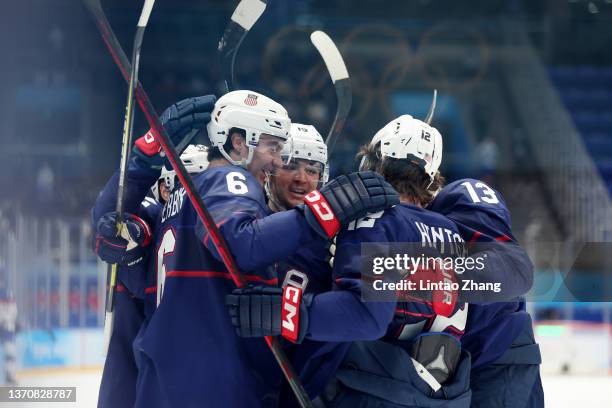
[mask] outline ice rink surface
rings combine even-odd
[[[18,408],[26,407],[33,408],[95,408],[97,404],[98,391],[101,377],[101,368],[72,369],[61,368],[57,369],[34,370],[18,373],[19,386],[72,387],[76,387],[76,402],[66,403],[0,403],[1,408],[13,407]]]
[[[608,408],[612,407],[612,376],[560,375],[543,376],[543,384],[545,396],[545,407],[550,408]]]
[[[612,376],[554,375],[543,376],[543,383],[547,408],[612,408]],[[54,403],[50,405],[43,403],[17,403],[1,404],[2,407],[21,407],[42,408],[47,405],[56,408],[88,408],[96,406],[97,396],[101,373],[99,369],[90,368],[81,370],[77,369],[73,370],[60,369],[56,371],[50,370],[23,373],[19,377],[21,386],[77,386],[77,403]]]

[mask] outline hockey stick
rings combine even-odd
[[[424,121],[426,123],[430,126],[435,112],[437,101],[437,89],[434,89],[432,102],[429,109],[428,113]]]
[[[209,232],[212,241],[221,257],[224,264],[237,287],[241,288],[247,286],[247,281],[237,267],[224,238],[220,233],[217,227],[196,190],[191,179],[177,153],[174,144],[163,127],[155,110],[149,98],[141,84],[137,83],[135,90],[135,96],[152,130],[153,136],[159,142],[193,206],[200,220]],[[95,22],[112,57],[126,80],[130,69],[130,64],[109,23],[101,7],[99,0],[83,0],[94,18]],[[265,337],[266,341],[302,407],[308,407],[312,406],[307,394],[276,337]]]
[[[138,73],[140,54],[144,32],[154,4],[155,0],[145,0],[137,26],[136,33],[134,37],[132,55],[132,67],[130,72],[128,93],[123,131],[117,201],[116,206],[117,217],[116,221],[117,233],[119,236],[124,226],[123,221],[123,210],[126,191],[125,186],[125,181],[127,169],[127,163],[129,156],[129,149],[132,143],[134,115],[134,91],[136,82],[138,79]],[[115,297],[117,277],[117,264],[110,265],[110,273],[109,286],[107,290],[107,297],[105,315],[103,345],[105,355],[108,351],[111,337],[113,333]]]
[[[247,33],[258,20],[265,10],[266,6],[266,0],[242,0],[234,11],[230,20],[218,45],[218,55],[220,56],[223,73],[223,79],[225,86],[225,93],[236,89],[234,74],[234,69],[235,59],[239,48]],[[195,129],[176,147],[178,152],[182,152],[199,130]]]
[[[326,143],[328,150],[328,159],[335,148],[336,141],[344,126],[352,104],[352,92],[349,75],[342,57],[338,49],[333,41],[327,34],[321,31],[314,31],[310,37],[311,41],[318,51],[323,59],[328,70],[335,88],[338,102],[336,114],[333,122],[326,139]]]
[[[267,4],[267,0],[241,0],[234,11],[228,24],[218,44],[218,53],[220,57],[223,71],[223,77],[227,93],[235,89],[234,68],[235,59],[239,48],[241,44],[248,32],[257,21],[263,13]]]

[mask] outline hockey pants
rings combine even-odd
[[[336,377],[337,394],[328,406],[338,408],[443,408],[466,408],[470,407],[471,392],[469,387],[470,357],[469,353],[463,349],[454,377],[448,381],[436,392],[419,376],[408,353],[401,347],[381,341],[357,342],[352,345]]]
[[[472,408],[544,408],[544,395],[540,375],[541,357],[539,347],[534,338],[531,317],[526,322],[523,330],[514,342],[509,350],[496,361],[471,373]]]

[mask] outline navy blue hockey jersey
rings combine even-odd
[[[135,399],[138,370],[132,347],[133,342],[145,320],[143,299],[145,290],[146,261],[133,267],[119,266],[117,272],[117,283],[115,297],[115,313],[113,331],[105,361],[98,398],[98,407],[129,407],[133,406]],[[147,223],[151,224],[155,222],[161,209],[160,205],[155,200],[148,198],[141,202],[146,193],[158,177],[158,173],[140,167],[133,161],[129,161],[126,181],[128,192],[125,203],[125,211],[136,214]],[[94,230],[100,217],[106,213],[115,210],[118,187],[118,170],[107,183],[98,197],[92,211],[92,223]]]
[[[333,273],[335,290],[314,296],[309,312],[309,325],[306,338],[322,341],[377,340],[387,334],[394,336],[397,332],[401,333],[404,326],[436,318],[431,305],[426,302],[362,302],[361,297],[362,284],[361,275],[361,243],[386,243],[391,242],[416,243],[435,247],[442,242],[450,243],[462,241],[455,224],[443,216],[409,204],[401,204],[388,210],[367,216],[350,224],[338,237]],[[441,234],[428,234],[429,229],[440,230]]]
[[[134,267],[120,266],[117,271],[117,284],[115,296],[115,314],[113,331],[105,363],[99,393],[98,408],[113,407],[111,408],[132,407],[136,396],[138,368],[133,349],[133,343],[146,320],[144,301],[145,291],[146,265],[147,265],[146,257],[144,262]],[[154,223],[161,209],[161,205],[152,199],[148,198],[143,201],[137,215],[150,225]],[[147,258],[151,256],[151,251],[147,251]]]
[[[207,231],[201,224],[183,187],[178,187],[172,193],[161,214],[161,223],[157,229],[152,269],[156,280],[156,299],[159,303],[138,344],[141,362],[137,406],[243,406],[270,406],[276,404],[281,377],[280,369],[263,339],[242,339],[236,335],[225,306],[225,298],[235,287],[214,246]],[[278,285],[274,261],[288,256],[301,246],[320,239],[308,226],[302,215],[293,210],[270,215],[261,186],[253,176],[244,169],[234,166],[211,167],[193,179],[197,189],[248,282],[266,285]]]
[[[516,241],[512,233],[509,211],[501,194],[479,180],[471,179],[463,179],[451,183],[442,189],[428,208],[444,215],[455,222],[463,238],[467,241],[476,242],[505,241]],[[472,369],[476,369],[496,360],[507,350],[523,328],[528,317],[523,300],[508,302],[498,302],[485,305],[470,304],[466,331],[462,339],[462,344],[472,355]],[[509,291],[514,290],[518,293],[524,293],[529,289],[523,285],[513,289],[512,285],[525,280],[516,279],[532,274],[532,270],[525,270],[530,265],[528,261],[510,264],[521,269],[505,270],[502,264],[496,271],[496,277]]]

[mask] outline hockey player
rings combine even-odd
[[[525,303],[522,298],[509,302],[497,302],[486,304],[470,304],[466,332],[462,339],[462,346],[472,354],[471,388],[473,408],[539,408],[545,406],[539,370],[541,359],[539,348],[534,339],[531,318],[525,309]],[[490,242],[497,242],[502,254],[491,263],[499,268],[486,271],[497,281],[502,283],[507,296],[513,297],[522,295],[530,289],[533,276],[533,268],[526,254],[522,255],[517,249],[518,245],[512,233],[509,212],[500,193],[479,180],[463,179],[451,183],[442,189],[428,208],[445,215],[456,223],[463,238],[467,241],[491,246]]]
[[[327,148],[321,136],[314,126],[296,123],[291,123],[290,141],[282,154],[291,158],[288,163],[276,169],[269,176],[266,181],[265,187],[268,199],[268,206],[273,212],[277,212],[289,210],[303,203],[305,196],[323,185],[328,181],[329,165],[327,158]],[[331,289],[331,270],[326,262],[328,242],[321,240],[316,240],[310,245],[302,248],[296,253],[279,264],[279,282],[283,280],[285,273],[291,269],[297,269],[308,273],[309,284],[308,290],[314,292],[323,292]]]
[[[517,245],[510,228],[510,217],[502,196],[496,191],[478,180],[464,179],[452,183],[440,191],[428,209],[444,214],[456,223],[463,238],[471,242],[487,242],[496,241],[500,244],[475,247],[479,251],[485,251],[489,261],[481,272],[464,275],[481,282],[501,282],[504,288],[501,294],[476,292],[460,293],[459,299],[466,300],[497,302],[490,305],[470,304],[465,334],[461,338],[462,346],[472,354],[471,386],[473,391],[471,407],[512,407],[516,406],[539,407],[543,406],[543,395],[538,366],[541,360],[538,347],[534,342],[531,320],[525,309],[524,301],[500,302],[522,295],[530,289],[533,275],[533,267],[526,253]],[[508,391],[500,394],[500,388]]]
[[[146,254],[141,245],[148,246],[151,240],[151,235],[148,226],[148,222],[153,222],[157,217],[161,208],[159,204],[144,201],[142,206],[136,214],[125,213],[125,228],[131,233],[122,235],[122,242],[115,244],[124,246],[126,254],[115,258],[117,262],[134,262],[130,265],[119,265],[115,297],[115,314],[112,334],[104,366],[98,397],[98,407],[129,407],[133,406],[136,390],[136,382],[138,371],[132,348],[132,344],[145,320],[144,299],[144,261]],[[116,226],[115,212],[102,217],[99,222],[98,234],[102,234],[108,226]],[[103,259],[110,262],[118,252],[115,248],[111,254],[103,249]],[[112,246],[114,240],[106,240],[101,246]]]
[[[302,203],[305,195],[319,187],[326,181],[328,171],[327,148],[320,135],[312,125],[292,124],[290,133],[291,142],[286,145],[281,155],[292,157],[285,166],[274,169],[273,173],[269,174],[266,181],[266,191],[268,195],[268,204],[274,212],[288,210]],[[299,350],[287,350],[297,371],[304,373],[303,379],[306,388],[314,397],[323,387],[326,379],[330,378],[342,357],[347,346],[336,344],[329,346],[319,342],[301,345]],[[311,245],[303,247],[293,256],[278,263],[277,269],[281,279],[288,270],[295,268],[303,269],[307,263],[317,263],[317,267],[312,269],[322,272],[315,276],[311,275],[309,289],[315,291],[327,291],[331,286],[331,270],[324,256],[327,252],[326,241],[320,240]],[[169,193],[174,189],[174,172],[164,168],[160,177],[152,190],[155,196],[167,203]],[[202,159],[189,154],[192,149],[188,147],[181,157],[189,173],[195,173],[202,169],[198,164]],[[284,401],[292,398],[291,391],[284,389],[283,405]],[[157,295],[149,287],[145,296],[155,299]],[[331,373],[325,377],[321,375],[321,365]],[[307,382],[314,378],[315,384]],[[110,222],[112,228],[115,222]],[[204,150],[200,146],[197,150]]]
[[[290,133],[290,141],[281,155],[290,157],[289,163],[275,170],[267,180],[266,187],[270,209],[275,212],[291,209],[303,203],[304,196],[327,182],[329,171],[329,165],[327,159],[327,148],[322,137],[314,126],[292,122]]]
[[[131,252],[137,252],[137,259],[145,259],[147,255],[140,252],[143,248],[134,240],[141,235],[139,230],[149,231],[148,225],[154,225],[162,208],[159,202],[146,197],[141,204],[137,216],[146,222],[132,225],[135,221],[129,213],[127,225],[133,232],[125,237],[131,245],[126,245],[125,255],[110,257],[107,252],[103,257],[110,262],[125,263],[119,268],[120,282],[129,282],[117,284],[115,303],[116,316],[113,335],[105,363],[98,401],[98,407],[130,407],[134,404],[137,374],[137,366],[133,356],[132,345],[148,314],[144,308],[144,299],[146,295],[144,268],[145,262],[132,262],[135,257]],[[208,164],[206,147],[202,145],[189,145],[180,156],[187,171],[192,174],[198,173],[204,170]],[[151,188],[152,195],[165,203],[174,187],[175,179],[174,171],[164,168],[158,181]],[[97,233],[101,234],[108,228],[113,229],[116,223],[112,215],[106,214],[98,223]],[[126,393],[116,393],[120,389],[124,389]],[[107,239],[104,245],[111,244]],[[117,254],[116,248],[112,254]],[[112,236],[112,231],[108,235]]]
[[[159,172],[163,162],[160,149],[154,147],[152,136],[148,133],[136,142],[132,159],[128,162],[125,225],[123,236],[116,236],[116,215],[113,211],[116,203],[118,172],[111,178],[96,201],[92,214],[92,221],[96,232],[94,245],[96,253],[105,261],[120,264],[115,297],[115,315],[113,331],[105,364],[98,399],[98,407],[132,407],[135,399],[138,370],[131,345],[146,319],[144,300],[146,289],[145,284],[146,258],[150,253],[151,230],[147,225],[154,225],[162,208],[157,201],[145,196],[150,186],[154,185],[151,191],[163,200],[168,195],[164,191],[174,180],[173,172],[163,169],[161,177]],[[173,105],[162,114],[161,121],[176,145],[185,145],[187,135],[192,135],[191,131],[203,128],[208,121],[215,101],[214,95],[195,98],[190,98]],[[207,164],[206,151],[200,146],[188,146],[181,157],[189,172],[200,172]],[[160,194],[159,185],[163,188]]]
[[[188,173],[194,175],[203,171],[208,167],[208,148],[204,145],[200,144],[188,145],[180,156],[180,158],[184,165]],[[160,176],[156,183],[151,187],[151,193],[156,201],[163,205],[168,201],[170,194],[174,188],[177,180],[175,171],[164,166],[161,171]]]
[[[292,123],[290,132],[291,140],[283,154],[292,156],[288,164],[274,170],[266,182],[266,190],[270,209],[275,212],[288,210],[302,203],[304,196],[327,182],[329,171],[327,147],[319,133],[314,126],[304,124]],[[337,342],[329,343],[306,340],[298,346],[287,344],[286,351],[307,392],[313,399],[322,392],[326,384],[332,377],[347,351],[349,344]],[[279,282],[283,282],[288,271],[305,273],[308,280],[305,290],[309,293],[322,293],[332,289],[332,271],[328,261],[329,241],[317,241],[312,244],[302,247],[290,257],[277,262]],[[279,400],[279,407],[298,406],[288,384],[283,384]]]
[[[276,403],[280,373],[274,358],[261,339],[241,339],[236,336],[224,306],[225,296],[233,289],[234,285],[209,237],[209,233],[200,222],[183,188],[179,187],[173,191],[161,214],[161,224],[157,232],[154,268],[157,278],[157,299],[159,303],[139,344],[140,366],[136,406],[230,406],[270,406]],[[195,185],[224,237],[239,267],[250,282],[275,285],[277,281],[275,270],[269,266],[293,253],[304,244],[326,239],[349,221],[370,211],[386,208],[397,202],[397,194],[379,177],[370,173],[359,173],[341,177],[324,186],[305,207],[269,215],[262,186],[265,176],[281,164],[281,151],[289,133],[290,120],[284,108],[269,98],[251,91],[233,91],[217,100],[208,128],[208,134],[212,145],[209,152],[209,168],[194,179]]]
[[[369,216],[352,224],[339,235],[333,270],[334,291],[324,293],[287,296],[299,292],[289,286],[284,289],[256,288],[237,290],[227,298],[232,322],[241,336],[250,337],[281,334],[292,341],[316,340],[330,342],[379,339],[384,336],[384,341],[354,343],[337,375],[342,390],[333,401],[332,406],[421,407],[434,406],[469,407],[469,355],[461,350],[458,338],[465,324],[465,305],[456,306],[451,292],[443,293],[451,296],[441,302],[361,302],[360,295],[362,290],[361,271],[361,244],[371,242],[413,242],[425,246],[449,248],[462,241],[454,224],[443,216],[423,209],[431,200],[441,181],[437,172],[441,159],[442,143],[440,134],[428,125],[407,115],[387,125],[363,152],[362,168],[375,169],[401,193],[401,205]],[[414,338],[425,327],[430,333]],[[438,299],[439,292],[433,294],[432,299]],[[298,313],[285,313],[295,308]]]

